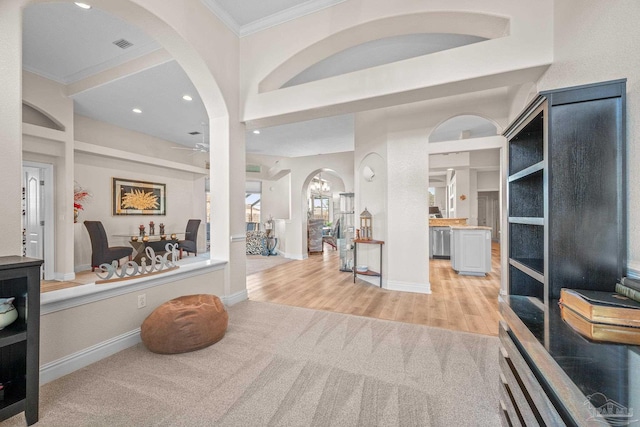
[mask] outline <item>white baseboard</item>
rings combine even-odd
[[[92,346],[49,363],[43,364],[40,368],[40,384],[42,385],[52,381],[98,361],[141,342],[140,333],[140,328],[136,329],[115,337]]]
[[[386,289],[398,291],[418,293],[427,294],[431,293],[430,287],[430,283],[427,282],[426,284],[406,282],[398,281],[394,281],[388,280],[386,283]]]
[[[303,260],[308,258],[308,255],[306,254],[294,254],[288,253],[284,252],[286,253],[282,253],[285,258],[297,260]]]
[[[248,293],[246,289],[241,291],[240,291],[228,296],[222,296],[221,299],[223,303],[227,306],[231,306],[240,302],[244,301],[248,299]]]
[[[75,279],[75,272],[71,273],[65,273],[55,272],[54,275],[54,280],[59,281],[71,281]]]

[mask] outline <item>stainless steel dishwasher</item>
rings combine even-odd
[[[450,259],[450,241],[451,229],[447,226],[429,226],[430,258]]]

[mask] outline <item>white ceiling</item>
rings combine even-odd
[[[101,72],[125,65],[131,60],[162,51],[158,44],[136,28],[100,9],[83,10],[69,3],[36,3],[27,7],[24,14],[23,65],[26,70],[66,85],[75,83]],[[153,67],[88,89],[72,95],[77,113],[125,128],[148,134],[174,143],[191,146],[203,141],[201,135],[193,136],[188,133],[202,130],[208,119],[203,104],[189,79],[176,62],[169,60]],[[354,146],[353,115],[345,115],[262,129],[260,135],[247,134],[247,152],[293,157],[336,152],[352,151]],[[479,41],[476,37],[434,34],[397,37],[371,42],[339,53],[311,67],[288,83],[295,84],[408,58]],[[241,33],[272,25],[339,3],[345,0],[201,0],[215,13]],[[112,43],[121,39],[131,42],[132,46],[124,50]],[[186,102],[181,98],[185,94],[191,95],[194,101]],[[133,113],[132,108],[141,108],[142,114]]]

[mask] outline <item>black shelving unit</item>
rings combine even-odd
[[[14,256],[0,257],[0,297],[15,297],[14,305],[18,311],[19,317],[15,322],[0,331],[0,382],[5,385],[3,398],[0,402],[0,422],[24,411],[28,426],[38,421],[39,383],[39,333],[40,311],[40,270],[43,260]]]
[[[501,299],[500,308],[503,320],[500,325],[501,407],[505,424],[587,425],[591,412],[589,396],[600,392],[627,409],[632,402],[631,378],[637,381],[638,373],[628,367],[629,353],[640,353],[639,347],[606,344],[591,342],[574,331],[560,318],[558,302],[562,288],[614,291],[616,282],[626,273],[626,212],[625,79],[608,82],[542,92],[507,129],[509,172],[507,187],[508,207],[508,296]]]
[[[613,291],[616,282],[626,271],[625,163],[624,127],[625,80],[542,92],[506,131],[509,151],[508,205],[509,225],[509,295],[536,296],[546,306],[553,300],[559,299],[561,287]]]

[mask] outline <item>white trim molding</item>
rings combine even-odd
[[[300,17],[343,2],[346,0],[311,0],[303,2],[295,6],[288,8],[246,24],[241,26],[216,0],[201,0],[209,10],[217,16],[232,32],[241,37],[255,33],[278,25],[288,21],[294,20]]]
[[[232,306],[238,303],[243,301],[248,300],[248,291],[245,289],[243,290],[227,296],[224,296],[220,297],[221,301],[227,306]]]
[[[242,37],[264,30],[315,12],[335,5],[343,2],[346,0],[313,0],[306,1],[297,5],[249,23],[240,27],[239,37]]]
[[[424,284],[420,283],[416,283],[397,281],[387,280],[385,288],[389,290],[408,292],[427,294],[431,294],[430,283],[426,283]]]
[[[44,364],[40,368],[40,385],[43,385],[114,354],[141,342],[140,331],[140,327],[136,329],[112,338],[89,347],[54,361]]]
[[[303,260],[308,258],[308,255],[306,254],[294,254],[278,251],[281,255],[282,253],[284,257],[288,259],[299,260]]]

